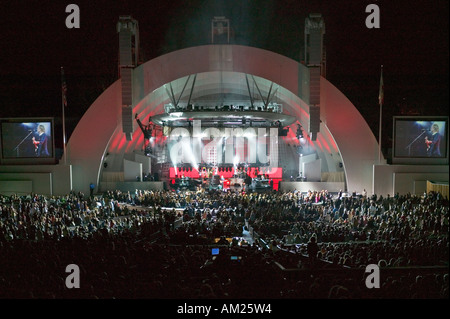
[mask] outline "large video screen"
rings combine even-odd
[[[39,159],[54,159],[54,134],[53,119],[49,118],[43,119],[35,119],[1,119],[1,148],[2,160],[14,163],[14,160],[29,159],[34,160]],[[42,161],[37,160],[36,163],[41,163]]]
[[[394,128],[393,161],[394,163],[441,164],[446,163],[448,158],[448,117],[416,117],[407,116],[403,117],[394,117]]]

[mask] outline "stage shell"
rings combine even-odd
[[[218,94],[224,91],[242,95],[249,94],[244,82],[246,75],[253,76],[263,97],[267,94],[272,83],[279,89],[276,94],[277,101],[283,104],[283,112],[295,116],[307,132],[309,117],[308,94],[308,68],[302,64],[276,53],[257,48],[237,45],[206,45],[178,50],[153,59],[133,69],[133,114],[137,113],[142,118],[163,112],[163,106],[171,100],[164,85],[171,84],[175,97],[180,96],[188,76],[197,75],[193,96],[198,99],[202,96]],[[331,172],[344,171],[346,188],[350,191],[360,192],[364,189],[371,191],[373,187],[373,166],[378,163],[378,144],[367,123],[353,104],[335,86],[321,76],[321,96],[320,133],[310,146],[315,148],[322,163],[322,171]],[[121,80],[119,79],[101,94],[88,109],[74,130],[67,145],[66,163],[72,166],[72,189],[89,192],[89,183],[102,184],[102,170],[120,172],[123,167],[123,160],[142,147],[143,135],[135,122],[133,140],[127,141],[122,130],[121,113]],[[187,89],[183,91],[185,96],[190,93]],[[108,167],[103,167],[106,160]]]

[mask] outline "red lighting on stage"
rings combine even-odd
[[[178,175],[177,175],[174,167],[170,167],[169,172],[169,178],[173,179],[174,178],[178,178],[182,176],[180,175],[184,175],[185,177],[194,178],[199,178],[200,175],[198,170],[193,168],[189,169],[183,168],[178,168]]]
[[[247,170],[247,174],[253,179],[259,175],[264,175],[273,180],[282,179],[282,168],[280,167],[271,168],[267,167],[263,167],[260,169],[256,167],[252,167]],[[169,168],[169,177],[172,179],[181,177],[181,175],[192,178],[199,178],[202,171],[206,171],[206,169],[200,169],[200,171],[194,168],[177,168],[178,172],[177,175],[174,167]],[[222,176],[226,179],[232,178],[235,174],[234,168],[227,168],[229,169],[222,168],[218,168],[218,174]]]

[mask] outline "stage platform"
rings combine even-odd
[[[159,191],[167,189],[164,181],[146,181],[140,182],[136,181],[134,182],[101,182],[99,192],[119,190],[123,192],[129,191],[134,193],[136,189],[141,190],[155,190]]]
[[[308,181],[301,182],[281,181],[279,184],[279,190],[284,191],[292,191],[297,190],[302,192],[315,191],[327,190],[329,192],[339,192],[340,190],[345,191],[345,182],[306,182]]]
[[[345,192],[345,182],[301,182],[281,181],[279,184],[279,191],[291,191],[298,190],[302,192],[327,190],[329,192],[338,192],[341,190]],[[133,192],[137,189],[144,190],[163,190],[167,189],[167,185],[164,181],[148,182],[139,182],[101,182],[99,192],[103,192],[108,190],[113,191],[119,189],[122,191],[128,191]]]

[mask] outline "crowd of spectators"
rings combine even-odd
[[[269,241],[275,241],[282,245],[290,245],[305,246],[313,235],[316,239],[320,246],[319,257],[335,263],[356,267],[378,262],[382,260],[389,265],[432,265],[439,264],[448,259],[448,243],[449,219],[448,200],[439,198],[439,194],[431,193],[423,197],[407,195],[383,198],[354,196],[328,199],[311,205],[311,201],[305,201],[298,207],[270,207],[263,214],[249,219],[253,228],[260,236],[264,236]]]
[[[65,196],[45,196],[33,194],[26,196],[0,196],[0,297],[7,298],[330,298],[448,298],[448,200],[439,194],[380,196],[345,196],[324,191],[255,193],[212,191],[159,191],[137,190],[133,193],[117,191],[91,196],[73,192]],[[380,289],[366,289],[364,282],[364,268],[369,264],[376,264],[391,275],[385,278]],[[79,264],[82,289],[68,289],[65,284],[67,264]],[[252,243],[241,239],[244,232],[254,235]],[[220,247],[220,254],[212,256],[211,247]],[[311,238],[316,241],[317,250],[309,249]],[[402,272],[389,272],[400,268],[407,269]],[[316,262],[310,263],[312,256]]]

